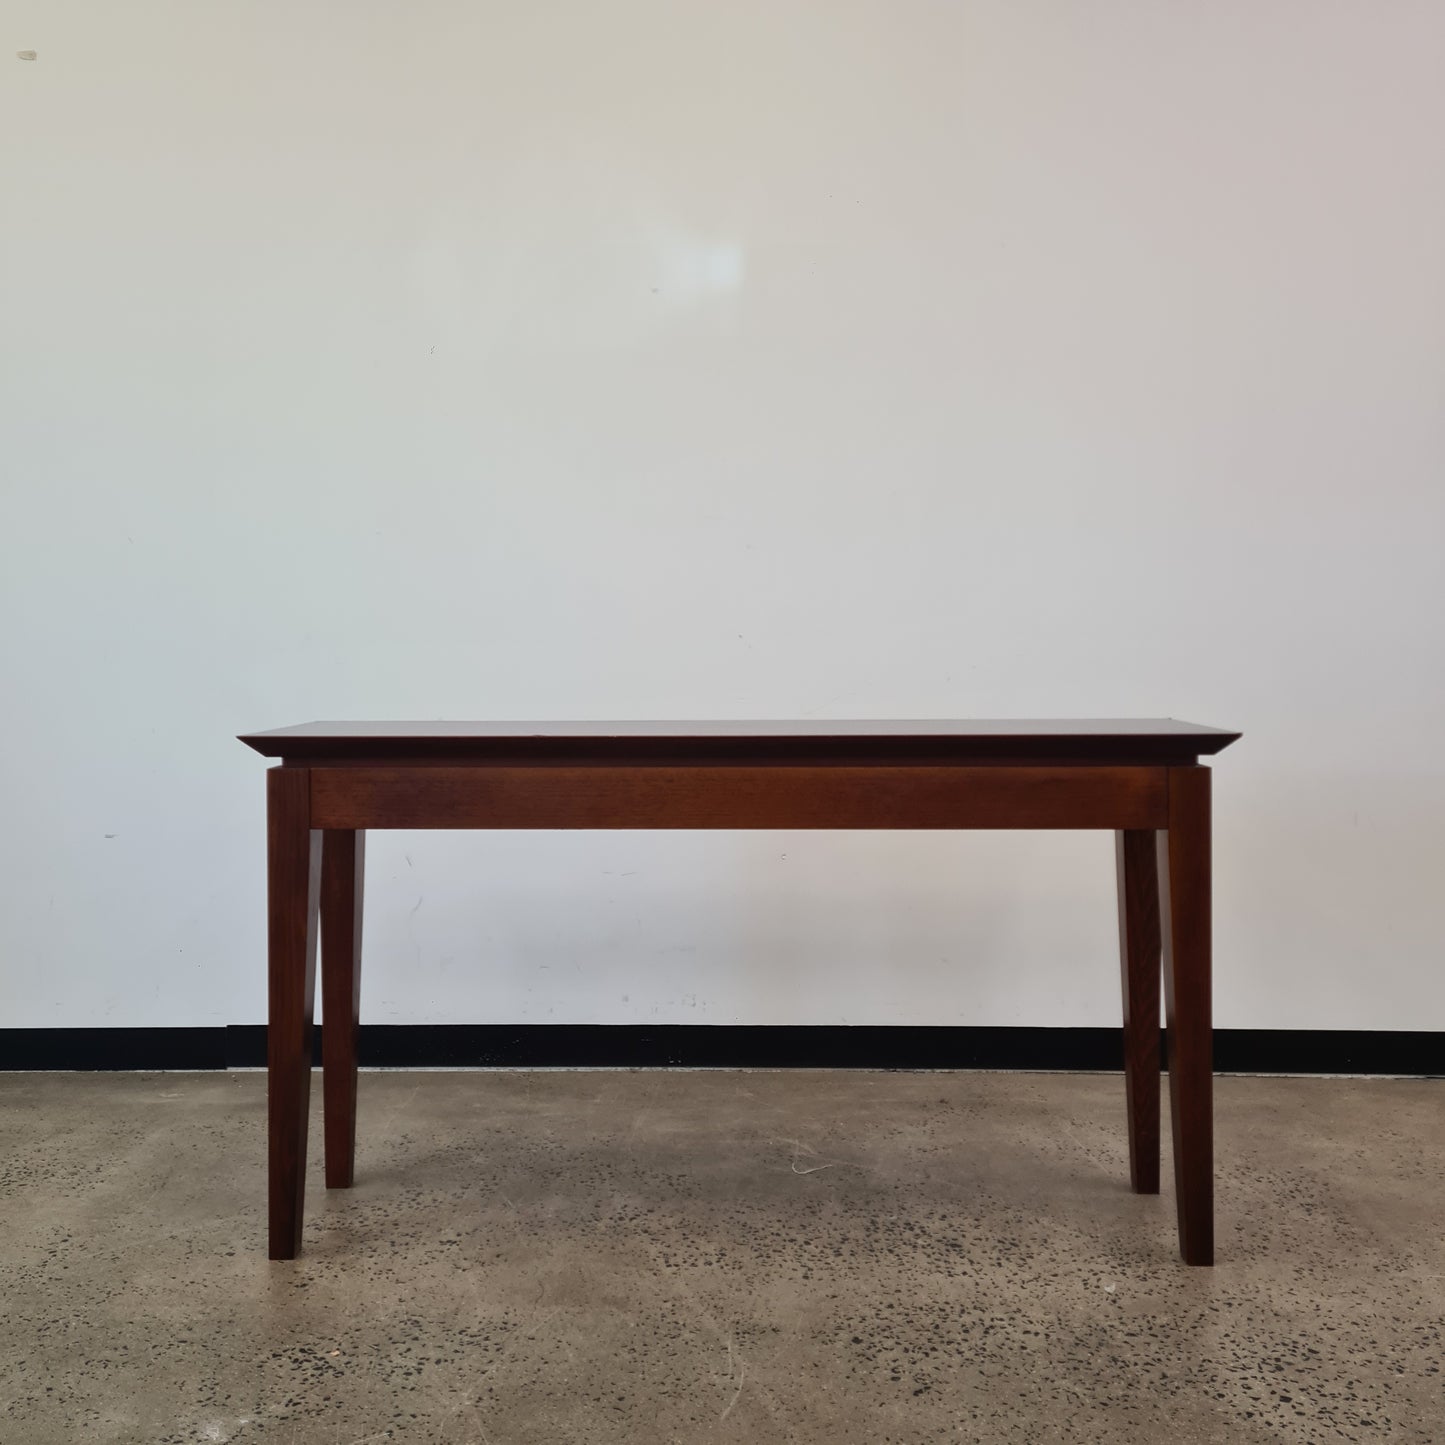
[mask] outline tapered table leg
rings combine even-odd
[[[320,913],[324,1026],[322,1032],[325,1159],[325,1175],[327,1188],[351,1187],[354,1175],[365,833],[359,830],[328,830],[324,831]]]
[[[321,834],[310,829],[308,770],[277,767],[267,773],[268,825],[269,994],[268,1017],[269,1252],[271,1259],[293,1259],[299,1251],[302,1231],[316,957],[316,928],[321,856]]]
[[[1197,766],[1169,770],[1169,827],[1158,835],[1159,869],[1167,883],[1161,890],[1161,919],[1173,1141],[1180,1249],[1186,1264],[1207,1265],[1214,1263],[1211,945],[1211,847],[1210,770]]]
[[[1118,894],[1126,1096],[1131,1186],[1136,1193],[1159,1193],[1160,1139],[1160,988],[1161,952],[1156,837],[1153,830],[1116,831],[1116,869]]]

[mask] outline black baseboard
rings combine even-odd
[[[362,1025],[360,1062],[367,1067],[614,1067],[932,1069],[1107,1071],[1122,1068],[1122,1030],[1106,1028],[949,1027],[917,1026],[469,1025]],[[265,1064],[266,1032],[264,1024],[208,1028],[0,1029],[0,1070],[199,1070],[257,1067]],[[1445,1033],[1221,1029],[1215,1031],[1215,1067],[1219,1072],[1445,1076]]]

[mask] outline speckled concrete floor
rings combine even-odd
[[[1220,1265],[1191,1271],[1176,1262],[1171,1197],[1137,1198],[1126,1191],[1120,1080],[1107,1076],[813,1073],[366,1074],[357,1188],[327,1195],[314,1167],[304,1257],[270,1264],[263,1251],[264,1078],[256,1074],[0,1076],[0,1438],[9,1445],[61,1442],[508,1442],[1114,1442],[1437,1441],[1445,1439],[1445,1169],[1445,1083],[1224,1078],[1219,1084]]]

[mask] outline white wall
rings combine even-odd
[[[1445,211],[1441,4],[1244,0],[1218,5],[987,1],[621,0],[186,3],[13,0],[1,36],[5,776],[0,1024],[209,1025],[264,1017],[262,764],[233,734],[316,717],[889,717],[1170,714],[1247,732],[1216,769],[1218,1022],[1231,1027],[1445,1028],[1441,914],[1445,607]],[[407,835],[373,837],[364,1018],[375,1020],[1110,1023],[1117,1019],[1111,842],[1099,835]]]

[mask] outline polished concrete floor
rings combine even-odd
[[[1120,1080],[1102,1075],[547,1072],[366,1074],[356,1188],[327,1195],[313,1166],[304,1257],[277,1264],[264,1259],[264,1079],[259,1075],[0,1075],[0,1439],[6,1443],[273,1441],[344,1445],[427,1442],[1083,1442],[1445,1441],[1445,1082],[1225,1078],[1218,1083],[1219,1265],[1187,1270],[1176,1258],[1171,1200],[1128,1193]]]

